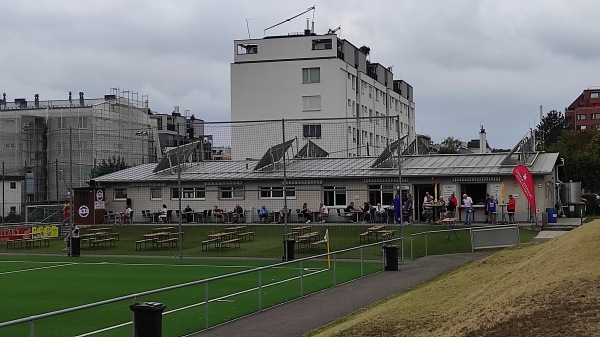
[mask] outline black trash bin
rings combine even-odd
[[[162,313],[166,307],[164,304],[157,302],[141,302],[130,305],[130,310],[134,312],[134,337],[162,337]]]
[[[384,268],[385,271],[397,271],[398,269],[398,253],[399,247],[395,245],[386,245],[388,246],[384,246],[384,257],[385,261]]]
[[[294,260],[295,243],[295,239],[287,239],[283,241],[284,247],[284,255],[282,259],[284,261],[289,261]]]
[[[70,240],[70,256],[73,257],[78,257],[80,256],[81,244],[81,238],[79,237],[71,237]]]

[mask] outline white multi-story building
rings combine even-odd
[[[413,88],[403,80],[394,80],[391,68],[369,61],[369,48],[364,46],[359,48],[333,34],[317,35],[307,30],[303,35],[274,36],[261,39],[234,40],[234,61],[231,65],[231,106],[232,122],[292,119],[309,119],[286,125],[285,140],[297,137],[300,143],[310,140],[316,145],[337,156],[355,156],[376,155],[389,143],[406,134],[409,142],[415,138],[415,105],[413,99]],[[232,128],[232,159],[236,160],[251,157],[260,157],[269,147],[282,142],[282,129],[275,127],[265,132],[264,126],[240,127]],[[399,122],[387,120],[382,117],[398,116]],[[323,118],[341,118],[335,124]]]

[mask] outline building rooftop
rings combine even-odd
[[[474,176],[488,176],[511,175],[518,162],[502,164],[507,158],[508,153],[484,154],[420,155],[403,157],[401,172],[403,177]],[[396,167],[376,168],[371,167],[377,158],[373,157],[354,157],[352,158],[307,158],[290,160],[286,164],[286,176],[288,180],[303,179],[369,178],[397,178],[400,170]],[[257,160],[242,160],[238,161],[210,161],[186,163],[181,172],[181,181],[218,181],[283,179],[283,170],[280,164],[259,170],[254,170]],[[178,181],[177,171],[168,169],[153,173],[157,164],[144,164],[96,178],[96,182],[147,182]],[[549,153],[539,152],[529,168],[533,175],[546,175],[551,173],[558,159],[559,153]]]

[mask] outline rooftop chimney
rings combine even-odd
[[[35,94],[35,99],[34,103],[36,108],[39,108],[39,94]]]
[[[84,94],[83,92],[79,92],[79,100],[80,106],[84,106]]]
[[[487,151],[487,145],[486,134],[485,130],[482,125],[480,130],[479,137],[479,145],[480,147],[479,152],[482,153],[486,153]]]
[[[72,93],[73,92],[69,91],[69,102],[72,103]]]
[[[307,23],[306,28],[304,32],[305,37],[306,36],[309,36],[311,32],[310,27],[310,22],[308,18],[307,19]]]

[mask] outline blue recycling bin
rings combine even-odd
[[[557,223],[557,209],[555,208],[546,208],[546,211],[548,215],[548,223]]]

